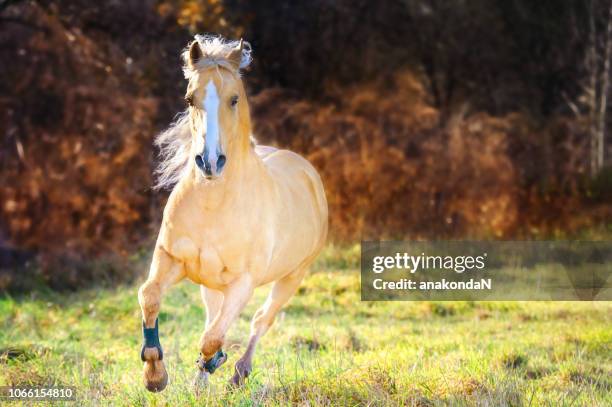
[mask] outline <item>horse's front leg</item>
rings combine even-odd
[[[144,342],[141,352],[141,358],[144,363],[144,384],[149,391],[156,392],[162,391],[167,385],[168,377],[163,360],[163,353],[158,334],[158,317],[162,296],[169,286],[181,280],[184,276],[183,265],[174,261],[162,248],[156,247],[147,281],[140,287],[138,295],[143,317],[143,330]]]
[[[200,358],[198,361],[198,366],[202,372],[212,373],[222,364],[228,359],[222,349],[226,332],[242,311],[252,296],[254,287],[250,274],[243,274],[223,290],[223,301],[219,311],[211,322],[206,328],[200,340]]]

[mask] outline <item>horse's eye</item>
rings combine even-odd
[[[230,105],[233,107],[237,105],[238,101],[238,96],[233,96],[230,100]]]
[[[193,106],[193,95],[189,95],[185,96],[185,101],[188,106]]]

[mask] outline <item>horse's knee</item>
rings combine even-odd
[[[208,332],[205,332],[202,337],[200,343],[200,347],[202,355],[205,360],[212,358],[216,352],[222,348],[224,341],[224,336]]]
[[[138,295],[140,305],[142,309],[144,320],[149,326],[154,320],[159,312],[161,299],[161,289],[159,283],[152,281],[147,281],[140,287]]]

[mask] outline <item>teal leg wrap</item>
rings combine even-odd
[[[220,348],[212,358],[207,361],[203,361],[200,357],[196,362],[201,369],[206,371],[212,374],[221,365],[227,360],[227,355]]]
[[[159,341],[158,330],[158,319],[156,319],[154,328],[146,328],[144,321],[142,326],[143,330],[144,343],[141,350],[141,359],[144,363],[145,360],[144,355],[145,348],[153,348],[151,347],[157,348],[159,355],[159,360],[163,360],[163,352]]]

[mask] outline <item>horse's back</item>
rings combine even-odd
[[[278,149],[271,146],[257,145],[255,147],[255,151],[258,156],[263,159],[269,155],[277,151],[278,151]]]
[[[279,149],[268,146],[256,146],[256,152],[261,158],[273,177],[278,183],[286,185],[291,189],[297,188],[301,186],[305,186],[316,204],[322,215],[327,219],[327,202],[325,197],[324,188],[320,177],[317,171],[310,162],[300,155],[289,150]]]

